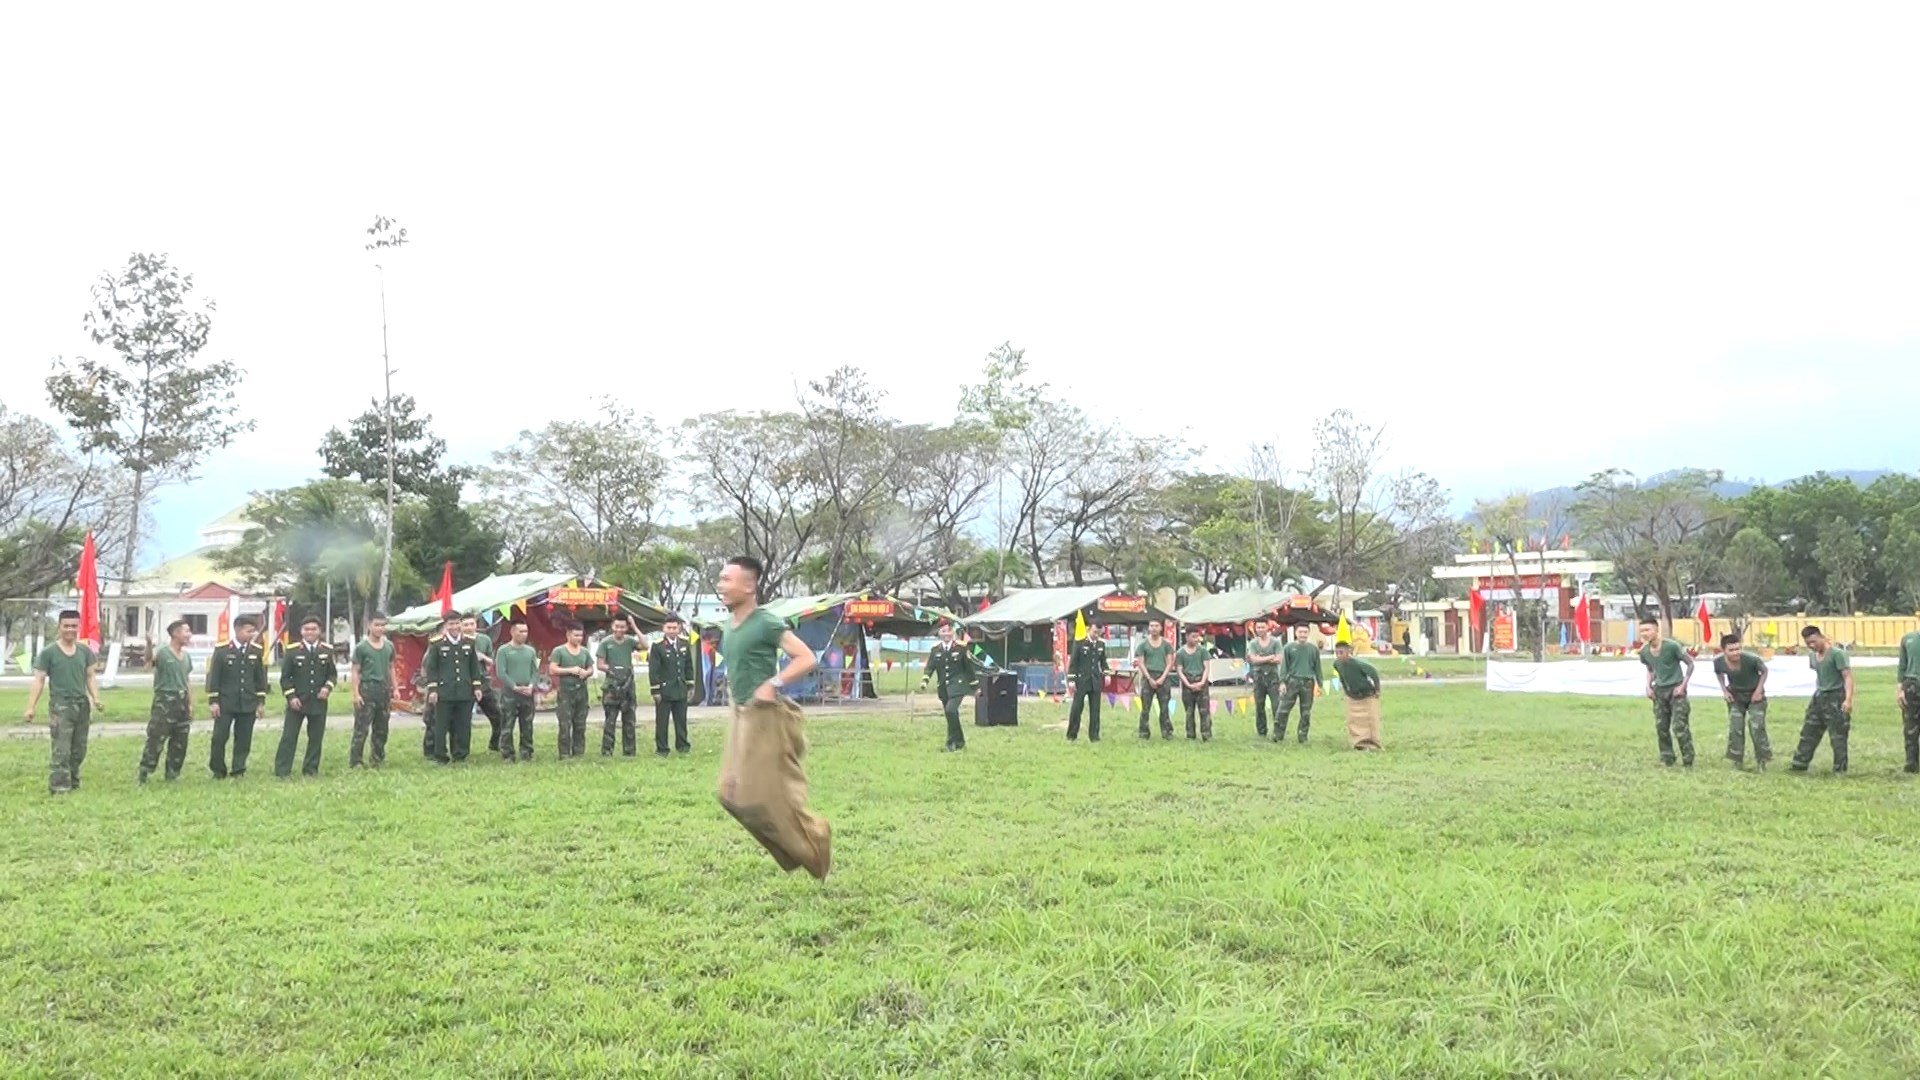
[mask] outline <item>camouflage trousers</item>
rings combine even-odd
[[[602,755],[609,756],[613,753],[616,721],[619,725],[622,753],[626,756],[634,756],[637,752],[637,717],[636,694],[631,672],[617,672],[610,674],[602,693],[604,716]]]
[[[365,753],[369,735],[372,741],[371,765],[377,769],[384,764],[391,716],[391,695],[385,687],[377,684],[369,684],[368,691],[362,691],[363,703],[355,707],[354,722],[350,744],[350,767],[361,767],[366,760]]]
[[[179,777],[185,761],[191,719],[185,695],[176,692],[156,691],[153,696],[145,743],[139,765],[138,780],[143,784],[159,765],[163,744],[165,748],[165,780],[172,781]]]
[[[1138,733],[1141,738],[1150,737],[1150,717],[1156,702],[1158,706],[1162,738],[1171,738],[1172,728],[1169,709],[1172,689],[1170,680],[1157,686],[1149,685],[1143,677],[1140,684],[1140,717]]]
[[[1790,767],[1798,772],[1807,770],[1824,734],[1830,741],[1834,773],[1846,773],[1848,763],[1848,739],[1850,731],[1850,716],[1842,709],[1844,690],[1817,691],[1808,703],[1800,739]]]
[[[1695,758],[1695,748],[1690,725],[1691,698],[1678,692],[1682,687],[1677,686],[1654,688],[1653,708],[1660,761],[1667,766],[1675,763],[1675,744],[1678,743],[1679,759],[1684,766],[1693,766]]]
[[[1263,682],[1256,678],[1253,685],[1257,735],[1264,737],[1269,734],[1269,707],[1275,717],[1281,716],[1279,703],[1281,687],[1279,681]]]
[[[586,724],[590,706],[590,700],[583,683],[575,679],[567,679],[560,682],[562,689],[556,694],[556,713],[559,727],[558,754],[560,758],[578,757],[584,754]],[[580,686],[577,691],[569,691],[563,688],[574,685]]]
[[[532,695],[524,695],[509,687],[501,696],[502,731],[498,746],[499,752],[504,759],[510,761],[516,760],[515,739],[516,727],[518,732],[518,758],[531,761],[533,757],[533,727],[537,703]]]
[[[1205,686],[1195,689],[1182,686],[1182,703],[1185,716],[1186,737],[1190,740],[1196,738],[1196,716],[1198,721],[1198,737],[1203,740],[1210,740],[1212,732],[1210,687]]]
[[[1765,697],[1755,701],[1736,694],[1728,704],[1729,724],[1727,758],[1737,764],[1743,762],[1747,733],[1751,731],[1755,760],[1762,765],[1771,760],[1772,754],[1766,724],[1768,701]]]
[[[1903,709],[1903,731],[1906,759],[1906,772],[1920,772],[1920,679],[1906,679],[1902,684],[1905,695],[1905,703]]]
[[[69,701],[54,700],[49,706],[49,726],[52,742],[49,769],[49,788],[52,793],[63,793],[78,788],[81,764],[86,756],[91,715],[91,705],[87,700]]]
[[[1299,710],[1298,741],[1305,743],[1308,738],[1317,685],[1312,678],[1295,677],[1287,679],[1279,699],[1272,736],[1275,742],[1284,739],[1292,709],[1297,704]]]

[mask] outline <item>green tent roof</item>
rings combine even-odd
[[[966,625],[998,634],[1015,627],[1046,624],[1070,618],[1077,612],[1090,607],[1105,597],[1122,593],[1121,589],[1111,585],[1025,589],[1014,593],[964,621]],[[1092,620],[1098,623],[1125,625],[1136,625],[1167,617],[1149,604],[1145,613],[1098,613]]]
[[[1183,624],[1240,624],[1263,616],[1288,602],[1294,594],[1290,591],[1266,589],[1246,589],[1213,594],[1197,598],[1176,613],[1176,618]]]
[[[941,609],[911,604],[892,596],[872,590],[853,592],[827,593],[776,599],[763,605],[768,612],[791,624],[827,614],[850,600],[863,599],[888,600],[894,604],[896,614],[889,619],[872,620],[869,624],[875,633],[885,636],[909,638],[928,635],[943,621],[959,622],[958,616]]]
[[[602,583],[590,577],[575,574],[535,572],[492,576],[454,593],[452,603],[455,610],[469,613],[490,610],[539,596],[554,587],[577,581],[584,587],[605,587]],[[389,618],[389,631],[403,634],[426,633],[438,628],[441,622],[440,605],[431,600]],[[659,628],[668,613],[652,602],[622,590],[620,601],[621,610],[648,629]]]

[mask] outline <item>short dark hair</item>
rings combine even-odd
[[[1722,636],[1720,643],[1723,648],[1740,644],[1741,640],[1740,636],[1736,634],[1730,633]]]
[[[443,624],[447,622],[456,622],[461,621],[465,618],[460,612],[449,612],[444,615],[442,620]]]
[[[1336,640],[1335,645],[1336,651],[1343,649],[1351,650],[1353,646],[1351,641],[1345,640]]]
[[[628,616],[622,613],[615,612],[611,618],[609,623],[626,623],[630,621]]]
[[[321,626],[321,620],[318,616],[308,615],[303,618],[300,623],[300,628],[303,629],[308,625]]]
[[[681,617],[676,614],[668,614],[663,620],[662,625],[680,625],[684,622]]]
[[[387,621],[388,616],[384,612],[378,611],[374,611],[367,616],[368,623],[377,622],[382,622]]]
[[[564,627],[564,632],[570,634],[576,632],[584,633],[585,627],[580,623],[576,621],[568,622]]]
[[[528,623],[523,619],[513,619],[510,625],[510,628],[524,628],[528,627]]]
[[[233,623],[234,628],[247,627],[258,628],[258,621],[254,616],[248,615],[242,615],[235,619]]]
[[[1649,625],[1658,627],[1659,623],[1658,619],[1650,616],[1639,620],[1640,625]]]
[[[166,630],[167,635],[171,637],[175,630],[180,627],[189,625],[186,619],[176,619],[167,625]]]
[[[57,621],[73,620],[78,621],[81,617],[79,611],[71,609],[61,610],[57,617]]]
[[[762,562],[752,555],[735,555],[726,560],[726,565],[735,566],[753,573],[757,581],[764,576],[764,568]]]
[[[1821,635],[1821,631],[1817,625],[1810,624],[1801,630],[1801,635],[1803,639],[1810,639],[1813,637]]]

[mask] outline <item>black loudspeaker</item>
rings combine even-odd
[[[995,673],[981,676],[976,692],[976,726],[1013,726],[1017,724],[1018,688],[1018,677],[1012,673]]]

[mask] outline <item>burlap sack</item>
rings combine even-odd
[[[807,810],[807,781],[802,762],[806,748],[801,710],[784,696],[770,703],[751,700],[734,706],[723,755],[717,796],[723,807],[765,847],[784,871],[802,867],[819,880],[826,878],[831,866],[830,823]]]
[[[1381,722],[1380,697],[1374,696],[1362,699],[1347,698],[1346,706],[1348,735],[1352,749],[1381,750]]]

